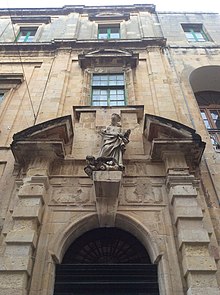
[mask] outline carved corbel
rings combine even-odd
[[[113,227],[115,224],[115,218],[117,210],[118,204],[118,199],[120,187],[122,176],[122,172],[118,171],[93,171],[93,179],[95,191],[96,199],[96,206],[100,227]]]

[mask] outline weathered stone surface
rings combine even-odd
[[[18,196],[21,197],[28,197],[28,198],[32,197],[36,197],[43,198],[43,196],[45,192],[45,188],[43,184],[32,184],[26,183],[28,184],[24,184],[19,190]]]
[[[58,9],[20,10],[10,11],[3,9],[0,13],[0,93],[5,93],[0,105],[0,209],[0,259],[6,270],[0,270],[0,295],[44,295],[53,293],[56,263],[62,261],[62,256],[72,242],[87,231],[102,226],[115,226],[131,233],[138,238],[150,254],[151,260],[157,264],[159,287],[163,295],[219,295],[220,271],[215,272],[214,256],[217,262],[219,257],[220,226],[219,222],[220,178],[220,153],[213,146],[204,124],[193,92],[210,89],[219,91],[220,39],[220,18],[218,14],[200,13],[155,13],[153,5],[130,5],[123,8],[91,8],[70,6]],[[118,192],[118,175],[97,176],[97,200],[93,183],[84,173],[86,155],[94,155],[97,159],[101,144],[100,129],[109,124],[112,113],[120,114],[123,128],[132,130],[123,160],[124,167],[122,185]],[[110,74],[124,73],[126,106],[91,106],[91,85],[93,74]],[[104,22],[120,23],[121,40],[97,40],[99,21]],[[188,42],[181,24],[201,24],[211,40],[204,42]],[[15,35],[28,18],[38,29],[33,42],[14,43]],[[16,160],[24,160],[24,165],[16,164],[10,148],[13,135],[21,131],[27,136],[15,152]],[[61,117],[68,115],[70,124],[57,124]],[[203,146],[206,141],[205,157],[199,162]],[[26,143],[31,129],[33,142]],[[159,117],[148,125],[148,117]],[[98,14],[99,20],[91,19],[91,14]],[[46,18],[50,20],[39,25],[39,21]],[[79,58],[83,53],[84,61],[80,64]],[[40,218],[42,205],[45,215]],[[30,272],[31,260],[34,255],[33,266]],[[56,127],[51,123],[56,119]],[[55,248],[60,254],[55,256]],[[71,135],[71,124],[74,130]],[[193,143],[198,140],[199,146]]]
[[[27,272],[23,271],[17,273],[15,272],[8,272],[5,270],[0,272],[0,290],[5,290],[6,293],[7,289],[8,291],[9,292],[4,294],[10,294],[9,291],[10,289],[12,292],[13,288],[15,290],[17,289],[19,294],[25,294],[25,293],[19,293],[22,289],[23,291],[25,290],[28,278],[28,276]]]
[[[207,272],[205,273],[211,272],[216,273],[217,269],[215,261],[213,257],[207,256],[184,256],[183,259],[183,265],[184,275],[185,275],[189,272],[197,271],[198,272]]]
[[[30,206],[22,207],[20,206],[16,208],[15,209],[13,213],[13,218],[16,219],[36,219],[39,224],[42,217],[42,208],[39,206]]]
[[[203,214],[201,208],[197,207],[183,206],[175,206],[174,217],[175,224],[180,218],[186,219],[184,218],[198,219],[202,220],[203,218]]]
[[[14,272],[22,271],[26,271],[29,276],[31,273],[33,261],[32,260],[29,256],[16,256],[12,255],[14,256],[6,256],[0,259],[0,272],[2,271],[6,271],[6,270]]]
[[[118,171],[93,171],[93,177],[96,199],[96,205],[100,226],[114,226],[116,211],[117,213],[118,200],[120,185],[121,184],[122,172]]]
[[[36,247],[37,235],[37,233],[33,230],[28,229],[24,229],[24,230],[13,230],[9,232],[6,238],[6,243],[11,244],[17,244],[19,245],[28,244],[31,246]]]
[[[219,295],[219,288],[217,287],[208,287],[198,288],[200,287],[196,288],[192,287],[187,291],[187,295],[205,295],[210,294],[215,295]]]

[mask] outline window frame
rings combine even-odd
[[[3,100],[5,95],[5,91],[4,93],[0,88],[0,104]]]
[[[109,107],[113,106],[118,107],[125,106],[127,105],[126,92],[126,88],[125,73],[123,72],[117,73],[119,72],[115,73],[104,73],[100,74],[98,73],[93,73],[91,77],[90,105],[93,106],[102,106]],[[107,95],[106,94],[107,100],[94,100],[94,90],[106,91]],[[108,83],[104,85],[94,85],[94,76],[99,76],[101,77],[106,76],[107,78]],[[117,98],[114,100],[111,99],[111,93],[112,89],[113,91],[117,90],[115,95],[117,96],[117,91],[119,90],[123,90],[123,100],[120,99],[118,101]],[[112,76],[123,76],[123,84],[117,84],[117,81],[122,81],[122,80],[117,80],[117,77],[116,80],[116,84],[109,85],[109,81],[115,81],[108,78]],[[116,103],[121,101],[122,102],[123,101],[123,104],[118,104]],[[94,104],[95,101],[99,102],[99,104]],[[114,102],[115,100],[116,104],[112,104],[111,102]],[[102,102],[107,102],[107,104],[102,104]],[[100,82],[101,84],[101,79]]]
[[[205,31],[204,25],[200,23],[201,24],[190,23],[186,23],[188,24],[181,24],[182,30],[184,31],[185,35],[186,38],[188,42],[206,42],[210,41],[210,37],[208,35]],[[197,35],[197,33],[201,34],[201,35],[203,39],[201,40]],[[191,38],[188,35],[187,37],[187,33],[190,34]]]
[[[220,106],[214,105],[205,106],[199,105],[200,111],[201,116],[205,126],[209,134],[213,145],[216,149],[220,149],[220,126],[219,129],[211,114],[211,111],[215,111],[219,114],[218,115],[220,119]],[[206,118],[203,117],[201,113],[204,112]],[[206,121],[207,121],[210,127],[207,126]],[[218,120],[217,118],[216,122]]]
[[[107,24],[103,24],[99,23],[98,26],[98,30],[97,39],[100,40],[113,40],[117,39],[116,40],[121,39],[120,24],[121,23]],[[104,29],[105,27],[107,30],[106,35],[108,36],[105,38],[100,38],[100,29]],[[115,28],[119,29],[117,33],[112,33],[112,30]],[[111,35],[112,34],[118,34],[118,37],[116,38],[117,37],[112,38]],[[103,34],[104,36],[104,33]]]
[[[15,42],[20,43],[30,43],[34,42],[33,40],[35,37],[37,33],[37,31],[39,27],[37,26],[30,26],[32,27],[26,26],[20,26],[19,29],[18,33],[15,39]],[[25,36],[23,41],[18,39],[22,37]],[[24,35],[22,35],[22,31],[23,33],[24,31],[28,32]],[[32,36],[33,36],[33,39],[30,40],[29,37]],[[35,32],[34,35],[31,35],[31,32]]]

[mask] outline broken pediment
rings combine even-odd
[[[118,66],[122,67],[127,66],[133,67],[132,68],[137,66],[139,58],[139,55],[134,53],[131,51],[120,50],[112,49],[102,49],[98,50],[95,50],[85,53],[78,55],[80,67],[84,69],[85,68],[97,66]]]
[[[72,145],[73,133],[72,120],[70,115],[68,116],[61,117],[44,122],[33,126],[14,134],[13,139],[11,146],[12,152],[15,158],[16,162],[22,165],[28,162],[35,157],[50,157],[52,152],[52,156],[65,158],[63,157],[69,153]]]
[[[144,134],[148,141],[151,142],[151,156],[152,160],[157,161],[161,161],[164,153],[169,152],[180,152],[184,154],[186,158],[189,162],[198,164],[200,162],[205,146],[205,142],[202,141],[201,136],[197,134],[195,130],[185,125],[178,122],[161,117],[147,114],[145,114]]]

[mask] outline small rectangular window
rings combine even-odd
[[[0,103],[3,101],[4,97],[4,93],[2,92],[0,92]]]
[[[99,25],[98,28],[98,39],[119,39],[120,37],[120,25]]]
[[[35,35],[37,31],[37,27],[21,27],[19,32],[17,36],[15,41],[18,42],[33,42]]]
[[[92,84],[92,105],[95,106],[121,106],[125,105],[125,90],[124,75],[122,74],[95,74],[93,75]]]
[[[181,25],[185,33],[185,35],[188,41],[191,42],[204,42],[209,41],[209,39],[207,35],[204,30],[203,24],[183,24]]]

